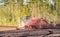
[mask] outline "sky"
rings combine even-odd
[[[4,4],[4,0],[0,0],[0,5],[3,5]]]
[[[49,4],[55,5],[54,4],[53,0],[49,0]],[[24,0],[24,3],[22,4],[27,4],[28,0]],[[44,0],[42,1],[45,2]]]
[[[24,0],[24,3],[22,4],[26,5],[28,1],[29,0]]]
[[[49,4],[50,4],[54,5],[54,1],[53,0],[49,0]]]
[[[49,4],[55,5],[54,4],[53,0],[49,0]],[[29,0],[24,0],[24,3],[22,4],[26,5],[28,1]],[[3,4],[4,0],[0,0],[0,5],[4,4],[4,2]],[[1,2],[2,2],[2,3],[1,4]]]

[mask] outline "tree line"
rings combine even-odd
[[[60,19],[60,0],[25,0],[27,1],[21,0],[4,0],[0,1],[0,25],[3,26],[17,26],[19,22],[20,22],[25,19],[22,19],[26,16],[30,16],[38,18],[46,18],[44,19],[48,20],[48,22],[52,21],[53,22],[58,22]]]

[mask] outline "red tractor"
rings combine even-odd
[[[55,28],[54,23],[53,22],[49,23],[45,19],[41,18],[40,19],[36,19],[36,18],[30,18],[25,22],[25,25],[22,28],[24,28],[24,29],[51,29],[51,28]],[[18,27],[17,29],[19,29]],[[21,28],[21,27],[20,28]]]
[[[53,23],[54,22],[48,23],[45,19],[41,18],[39,19],[33,18],[32,18],[28,21],[26,22],[30,22],[26,24],[25,27],[27,29],[42,29],[51,28],[55,28],[55,27]]]

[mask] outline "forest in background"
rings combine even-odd
[[[23,21],[25,16],[31,16],[37,18],[45,18],[48,22],[52,22],[50,21],[57,23],[55,22],[59,22],[60,20],[60,0],[0,0],[0,26],[18,26],[18,24],[22,21]]]

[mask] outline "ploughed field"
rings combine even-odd
[[[0,37],[60,37],[60,28],[59,30],[60,26],[58,25],[57,24],[56,29],[24,29],[16,30],[16,27],[11,26],[13,27],[8,27],[4,26],[3,28],[1,25],[0,30]]]
[[[27,30],[29,29],[24,29],[16,30],[16,27],[10,27],[12,28],[8,27],[4,27],[4,28],[0,27],[0,37],[60,37],[60,29],[31,29]],[[5,30],[3,29],[5,28]],[[2,28],[2,29],[1,30],[1,28]]]

